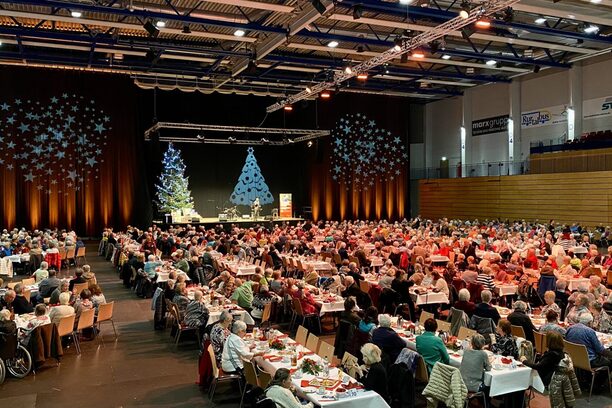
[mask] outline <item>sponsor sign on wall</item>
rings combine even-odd
[[[280,209],[280,217],[287,218],[293,217],[292,216],[292,194],[290,193],[280,193],[279,195]]]
[[[566,105],[559,105],[557,106],[544,108],[528,112],[523,112],[521,115],[521,128],[523,129],[539,127],[563,123],[567,123]]]
[[[587,100],[583,102],[583,116],[585,119],[589,118],[593,118],[605,116],[612,114],[612,96],[607,97],[599,98]]]
[[[500,116],[488,118],[472,121],[472,136],[476,136],[490,134],[495,133],[506,132],[508,128],[508,124],[509,116],[507,115]]]

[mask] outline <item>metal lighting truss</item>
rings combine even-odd
[[[291,96],[268,107],[267,112],[273,112],[299,101],[311,97],[324,90],[332,88],[336,85],[341,83],[362,73],[366,73],[373,68],[380,66],[413,50],[426,45],[431,42],[471,24],[475,22],[481,17],[491,15],[495,13],[506,9],[520,0],[490,0],[478,4],[472,3],[473,8],[469,12],[468,18],[463,18],[458,16],[439,25],[421,33],[409,39],[404,40],[399,48],[394,47],[377,56],[352,67],[349,72],[345,71],[335,73],[333,80],[321,82],[313,85],[299,93]]]
[[[250,127],[230,126],[184,123],[162,122],[158,122],[144,132],[145,141],[151,140],[151,135],[158,132],[163,129],[172,129],[184,131],[192,131],[214,133],[230,133],[229,137],[224,139],[203,137],[199,136],[195,137],[175,136],[159,136],[159,141],[168,142],[191,143],[224,144],[249,145],[265,145],[282,146],[294,143],[302,142],[331,135],[328,130],[304,129],[293,129]],[[261,140],[240,139],[235,136],[245,135],[248,137],[252,135],[262,135],[262,139],[269,135],[280,135],[284,138],[281,140]]]

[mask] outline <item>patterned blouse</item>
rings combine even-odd
[[[216,323],[213,327],[210,334],[210,339],[217,363],[220,367],[222,356],[223,348],[226,340],[230,333],[228,329],[223,328],[220,323]]]
[[[591,325],[593,329],[599,332],[605,333],[609,333],[612,328],[612,321],[606,311],[602,310],[601,312],[596,315],[593,315],[594,319]]]
[[[501,336],[498,334],[496,334],[496,343],[491,346],[491,350],[495,353],[499,353],[503,356],[507,357],[512,356],[516,359],[518,359],[518,350],[515,339],[512,335],[507,335]]]

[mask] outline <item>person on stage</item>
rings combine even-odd
[[[260,212],[261,207],[259,199],[259,197],[256,197],[251,206],[252,207],[253,219],[256,221],[258,219]]]

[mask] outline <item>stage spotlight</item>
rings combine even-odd
[[[487,29],[491,27],[491,22],[487,19],[480,19],[475,22],[475,26],[478,28],[483,29]]]
[[[368,74],[366,73],[361,73],[357,75],[357,79],[360,80],[367,80],[368,76]]]
[[[283,111],[289,112],[293,111],[293,109],[292,105],[285,105],[283,109],[285,110]]]
[[[352,68],[347,66],[346,68],[345,66],[344,72],[349,75],[351,75],[353,73]]]
[[[307,142],[307,147],[309,148],[313,146],[313,142],[311,140]]]
[[[71,11],[71,16],[74,18],[81,18],[82,16],[82,12],[76,10],[72,10],[74,11]]]
[[[535,67],[534,65],[533,72],[536,73],[540,72],[541,67],[537,65]]]
[[[159,30],[151,21],[146,21],[143,26],[144,29],[148,32],[149,36],[155,38],[158,36],[160,31]]]
[[[309,94],[311,94],[312,93],[312,89],[311,88],[307,86],[305,89],[305,91]]]
[[[292,144],[294,143],[294,140],[289,138],[288,140],[287,138],[287,143]]]
[[[326,12],[326,8],[322,3],[320,0],[311,0],[311,3],[314,8],[322,15]]]
[[[331,97],[331,93],[328,91],[323,91],[322,93],[321,91],[320,97],[324,99],[329,99]]]
[[[417,49],[413,51],[411,55],[413,59],[414,58],[417,59],[421,59],[425,58],[425,53],[421,50]]]
[[[363,8],[359,5],[355,5],[353,8],[353,19],[356,20],[361,18],[363,12]]]
[[[159,28],[165,28],[166,26],[166,22],[161,20],[156,22],[156,27]]]
[[[257,73],[257,64],[252,60],[250,61],[249,62],[246,71],[247,74],[250,75],[256,75]]]
[[[461,4],[461,8],[459,14],[460,17],[464,19],[467,19],[471,10],[470,3],[467,1],[463,1]]]
[[[182,33],[186,34],[190,34],[191,32],[189,25],[185,24],[182,30]]]
[[[431,41],[433,42],[429,43],[430,52],[433,54],[437,53],[439,51],[440,45],[437,41]]]
[[[403,40],[400,38],[398,37],[394,39],[394,50],[398,52],[401,51],[403,43]]]

